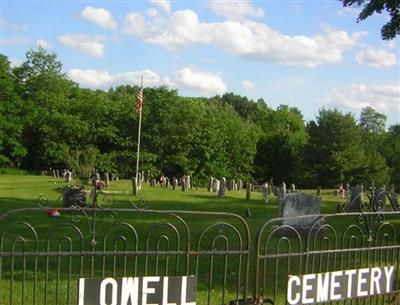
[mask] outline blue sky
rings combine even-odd
[[[21,1],[1,0],[1,52],[7,56],[15,66],[23,62],[27,50],[41,46],[57,54],[70,78],[85,87],[106,89],[119,84],[138,84],[143,73],[145,86],[167,85],[178,90],[182,95],[197,96],[211,96],[230,91],[254,99],[263,98],[269,106],[274,108],[282,104],[298,107],[303,113],[306,120],[313,120],[321,107],[331,108],[335,107],[346,112],[352,112],[357,119],[361,109],[368,105],[388,116],[388,125],[400,123],[400,98],[399,39],[384,42],[380,37],[380,28],[388,18],[386,14],[375,15],[360,23],[356,22],[358,9],[342,7],[339,1],[169,1]]]

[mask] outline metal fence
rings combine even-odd
[[[0,304],[76,304],[78,278],[96,278],[153,275],[157,276],[196,275],[198,281],[197,304],[287,304],[286,295],[289,276],[379,266],[395,266],[394,292],[390,294],[343,301],[339,304],[400,304],[397,294],[400,289],[399,265],[400,253],[400,211],[384,211],[385,204],[377,208],[374,200],[370,200],[368,209],[364,203],[359,212],[297,217],[289,220],[300,225],[305,217],[315,217],[314,225],[310,228],[286,224],[288,219],[278,218],[265,222],[252,237],[246,219],[236,214],[194,211],[162,211],[148,209],[140,203],[128,209],[106,208],[81,208],[75,207],[59,209],[61,216],[49,218],[47,214],[51,208],[44,206],[10,211],[0,216]]]

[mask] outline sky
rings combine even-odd
[[[1,53],[7,56],[13,65],[19,65],[24,61],[26,52],[39,46],[56,53],[69,77],[83,87],[104,89],[123,84],[140,84],[140,79],[143,74],[145,88],[166,85],[185,96],[212,96],[230,91],[255,100],[262,98],[270,107],[275,108],[282,104],[299,108],[307,121],[315,119],[320,108],[336,108],[344,112],[352,112],[357,120],[362,109],[368,106],[387,116],[387,125],[400,124],[400,38],[388,41],[381,40],[380,29],[388,20],[388,15],[384,13],[374,15],[364,21],[356,23],[360,8],[343,8],[339,0],[301,1],[218,1],[214,0],[190,1],[147,0],[97,1],[38,1],[0,0]]]

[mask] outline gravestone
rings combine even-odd
[[[234,191],[237,191],[238,189],[238,184],[236,181],[234,184]]]
[[[362,187],[359,185],[358,185],[354,187],[350,187],[350,199],[347,212],[357,212],[361,210],[362,202]]]
[[[320,199],[318,196],[305,194],[300,192],[296,193],[290,193],[285,196],[280,205],[280,215],[278,216],[285,218],[289,217],[293,217],[313,215],[317,215],[318,216],[300,218],[292,219],[284,219],[282,222],[283,225],[288,225],[294,228],[303,232],[309,231],[318,219],[320,214]]]
[[[109,173],[107,171],[105,174],[105,182],[106,186],[109,186],[109,181],[110,181],[109,177]]]
[[[165,188],[169,188],[170,182],[170,181],[169,177],[166,177],[165,182]]]
[[[86,205],[86,194],[83,190],[76,188],[69,188],[64,191],[63,196],[63,207],[69,207],[74,206],[85,207]]]
[[[56,177],[59,178],[60,178],[60,172],[58,168],[56,171]]]
[[[279,195],[280,190],[279,187],[275,186],[273,188],[273,194],[278,197]]]
[[[321,192],[321,186],[318,186],[317,189],[316,195],[319,196],[320,196]]]
[[[178,185],[178,181],[174,176],[172,182],[173,180],[172,185],[173,190],[175,190],[177,185]]]
[[[219,192],[220,186],[220,182],[219,180],[214,178],[213,181],[212,192],[216,193]]]
[[[296,191],[295,184],[291,184],[290,190],[291,192],[295,192]]]
[[[285,182],[282,182],[281,189],[281,190],[285,196],[286,192],[287,193],[286,185]]]
[[[225,193],[226,185],[226,179],[223,177],[221,180],[220,186],[218,194],[219,197],[224,197]]]
[[[185,189],[191,189],[192,187],[191,181],[191,177],[188,175],[186,176],[185,185]]]
[[[186,191],[186,180],[184,179],[182,179],[181,184],[181,191],[184,191],[182,192]]]
[[[207,190],[209,192],[211,192],[214,178],[212,177],[210,177],[208,181]]]
[[[251,197],[252,184],[251,183],[247,183],[246,188],[246,200],[249,200]]]
[[[264,183],[262,186],[262,195],[264,203],[268,203],[268,190],[269,188],[268,183]]]
[[[242,190],[243,188],[243,184],[242,180],[239,180],[238,183],[238,190]]]
[[[53,178],[57,178],[56,174],[56,170],[53,169],[52,171],[53,173]]]
[[[157,183],[157,181],[154,177],[152,180],[152,186],[155,187]]]

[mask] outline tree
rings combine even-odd
[[[385,139],[385,133],[386,115],[376,112],[372,107],[367,107],[362,110],[360,117],[359,124],[362,129],[362,140],[366,157],[367,171],[365,179],[370,181],[372,178],[377,185],[383,185],[388,183],[390,179],[389,174],[389,169],[386,164],[386,160],[382,154],[382,149]]]
[[[310,121],[307,127],[309,138],[305,157],[308,170],[308,176],[309,184],[315,186],[320,185],[324,187],[333,187],[346,181],[361,183],[365,175],[367,166],[364,149],[362,142],[362,131],[351,114],[342,114],[338,109],[331,110],[321,109],[316,121]],[[343,177],[347,180],[342,182]]]
[[[257,153],[255,159],[256,168],[255,173],[256,178],[266,181],[272,177],[276,183],[284,182],[297,182],[298,180],[301,158],[304,146],[307,142],[307,135],[302,114],[297,108],[292,108],[285,105],[281,105],[274,111],[270,110],[264,112],[264,119],[259,121],[263,134],[257,144]]]
[[[400,186],[400,124],[390,126],[385,143],[383,147],[385,157],[388,165],[390,169],[391,178],[391,182],[395,184],[396,186]]]
[[[385,40],[389,40],[395,38],[400,32],[400,2],[397,0],[339,0],[343,2],[343,5],[346,7],[355,5],[358,6],[364,5],[363,8],[358,17],[357,22],[364,20],[370,16],[375,13],[380,13],[385,10],[389,13],[390,19],[381,29],[381,37]]]
[[[381,134],[385,133],[385,126],[387,117],[384,114],[376,112],[373,108],[369,107],[365,107],[367,108],[363,108],[360,117],[359,123],[361,127],[365,132],[370,133]]]
[[[10,63],[5,55],[0,54],[0,166],[19,166],[21,158],[25,156],[27,152],[22,142],[21,136],[26,120],[26,109],[25,105],[16,92],[15,79],[10,67]]]

